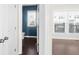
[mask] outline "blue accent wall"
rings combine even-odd
[[[33,5],[31,6],[23,6],[22,9],[22,19],[23,17],[22,21],[23,19],[22,23],[23,21],[22,28],[23,26],[22,31],[25,32],[25,36],[37,36],[37,27],[27,27],[27,11],[30,10],[31,11],[32,10],[36,10],[37,12],[37,5]]]

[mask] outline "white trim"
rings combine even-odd
[[[75,38],[65,37],[54,37],[51,39],[58,39],[69,40],[79,40],[79,38]]]
[[[41,4],[43,5],[39,5],[39,55],[44,55],[45,53],[44,54],[45,46],[44,47],[45,39],[45,5]]]
[[[18,8],[19,14],[19,42],[18,45],[19,43],[18,54],[22,54],[22,37],[23,39],[22,34],[22,5],[21,4],[18,6],[19,10]]]

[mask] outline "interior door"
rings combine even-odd
[[[8,24],[8,35],[9,39],[8,48],[8,54],[12,55],[10,54],[14,55],[12,54],[17,54],[17,47],[18,49],[17,42],[17,32],[18,34],[17,29],[17,16],[18,18],[17,13],[17,5],[8,5],[8,21],[9,19]]]
[[[16,28],[17,14],[17,9],[16,5],[0,5],[0,55],[11,54],[17,54],[17,48],[16,50],[17,46],[17,36],[16,38],[17,34],[17,30],[16,29],[18,28]]]

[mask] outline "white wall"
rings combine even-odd
[[[45,35],[45,5],[39,5],[39,54],[42,55],[44,54],[44,50],[45,46],[44,48]]]

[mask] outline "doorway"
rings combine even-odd
[[[37,22],[38,24],[37,15],[37,7],[39,6],[35,5],[23,5],[22,8],[22,31],[24,35],[24,39],[22,41],[22,55],[36,55],[39,53],[37,52],[38,46],[37,48],[38,44],[37,42],[38,40],[38,31]]]

